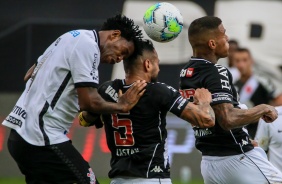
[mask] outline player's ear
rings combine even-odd
[[[210,49],[214,50],[216,47],[216,41],[212,39],[211,38],[208,42],[208,44],[210,48]]]
[[[151,67],[151,63],[149,59],[146,59],[143,63],[145,71],[147,72],[150,71]]]
[[[113,40],[119,38],[121,35],[121,31],[119,30],[113,30],[110,36],[110,40]]]

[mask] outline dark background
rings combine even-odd
[[[120,0],[61,0],[57,1],[53,0],[10,0],[10,1],[0,1],[0,59],[1,63],[0,72],[1,76],[0,85],[0,92],[21,92],[24,88],[23,76],[28,69],[35,63],[37,59],[54,40],[65,32],[75,29],[99,29],[105,19],[119,13],[121,13],[124,1]],[[174,69],[178,72],[183,65],[161,65],[161,71],[159,78],[160,81],[164,81],[176,88],[178,87],[178,82],[172,79],[178,78],[178,73],[174,72],[175,76],[171,76],[170,71]],[[214,11],[214,0],[195,0],[195,2],[201,5],[205,10],[208,15],[213,15]],[[100,82],[110,79],[112,71],[112,65],[100,65]]]

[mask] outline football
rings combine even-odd
[[[173,5],[169,3],[163,2],[159,3],[157,3],[152,6],[146,10],[146,11],[143,18],[143,27],[147,35],[152,39],[158,42],[168,42],[173,40],[181,33],[183,26],[183,18],[179,10]]]

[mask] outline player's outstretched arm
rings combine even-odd
[[[219,104],[212,106],[212,107],[215,113],[216,118],[221,127],[225,130],[228,130],[244,126],[245,125],[252,123],[257,123],[261,117],[265,122],[269,123],[274,121],[277,117],[278,116],[277,111],[273,106],[262,104],[249,109],[242,109],[234,108],[232,104],[230,103],[221,103],[223,104]]]
[[[146,85],[145,81],[136,81],[124,94],[120,96],[118,102],[116,103],[106,102],[98,93],[97,89],[95,88],[87,87],[83,87],[77,88],[79,104],[80,110],[85,111],[87,111],[99,114],[110,113],[120,113],[127,112],[132,108],[133,108],[140,98],[144,93],[144,88]]]
[[[192,103],[188,103],[185,108],[182,112],[180,116],[183,119],[189,122],[193,125],[202,128],[206,128],[213,127],[215,124],[215,115],[213,110],[210,105],[212,99],[211,98],[211,93],[206,89],[202,88],[196,90],[194,96],[194,102]]]

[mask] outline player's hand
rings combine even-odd
[[[207,89],[203,88],[200,88],[196,89],[194,96],[194,102],[193,102],[194,104],[205,103],[211,103],[212,101],[211,94]]]
[[[254,147],[258,147],[258,142],[256,140],[250,139],[251,143]]]
[[[118,104],[121,106],[122,106],[123,112],[127,112],[133,108],[139,100],[142,95],[144,94],[145,90],[146,89],[144,89],[147,84],[146,81],[142,80],[144,81],[137,80],[123,95],[120,89],[119,94]]]
[[[270,123],[277,119],[278,115],[278,113],[276,109],[275,108],[275,107],[269,105],[265,105],[267,109],[266,112],[262,117],[262,118],[266,123]]]
[[[84,111],[80,112],[78,116],[79,124],[84,127],[87,127],[95,125],[95,122],[98,117],[99,119],[99,115],[95,116],[94,116],[90,114],[86,112],[88,111]]]

